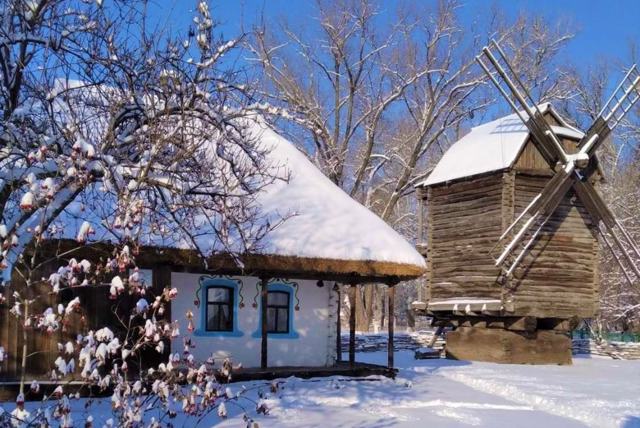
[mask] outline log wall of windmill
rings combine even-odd
[[[545,225],[541,233],[528,254],[516,271],[510,284],[513,288],[510,292],[514,299],[517,314],[545,317],[568,318],[574,316],[589,317],[594,315],[597,296],[597,242],[590,215],[571,191],[562,201],[553,215]],[[516,173],[515,178],[514,201],[515,216],[521,213],[530,202],[542,189],[549,179],[549,176],[524,173]]]
[[[503,229],[502,215],[503,207],[503,178],[501,172],[450,184],[431,187],[428,191],[427,244],[429,297],[431,300],[469,297],[501,299],[501,287],[496,282],[501,270],[495,266],[491,251]]]

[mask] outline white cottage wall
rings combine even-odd
[[[259,367],[261,342],[259,327],[259,311],[260,295],[256,297],[259,287],[259,277],[232,277],[243,281],[242,295],[245,307],[236,304],[238,329],[237,336],[220,336],[205,332],[201,312],[202,305],[206,304],[203,290],[200,295],[201,307],[197,308],[194,304],[201,274],[183,273],[172,272],[172,285],[178,289],[178,295],[172,303],[171,313],[173,319],[179,322],[182,337],[188,335],[186,314],[190,309],[194,314],[193,322],[195,329],[193,336],[195,347],[191,351],[198,361],[202,361],[213,355],[218,364],[223,359],[229,357],[234,365],[240,363],[244,367]],[[331,366],[335,361],[335,339],[336,329],[335,314],[331,313],[335,299],[332,282],[325,281],[323,287],[318,287],[316,280],[295,280],[298,285],[299,310],[292,310],[293,328],[298,337],[279,337],[269,334],[268,345],[268,365],[272,367],[287,366]],[[172,342],[172,352],[183,352],[183,339],[180,338]],[[253,307],[255,297],[258,307]],[[293,306],[298,304],[294,297]],[[269,284],[281,282],[274,280]]]

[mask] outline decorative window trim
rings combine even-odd
[[[241,337],[245,334],[239,328],[238,314],[240,309],[243,305],[240,293],[242,286],[242,281],[238,279],[225,278],[221,277],[201,276],[199,279],[199,286],[196,292],[196,306],[200,306],[200,320],[198,328],[193,332],[194,336],[205,337]],[[233,329],[230,331],[207,331],[206,326],[207,321],[206,317],[208,289],[213,287],[226,287],[232,290],[232,296],[233,304],[232,308],[233,314],[232,318],[233,322]]]
[[[294,300],[297,300],[297,292],[298,284],[294,282],[288,283],[278,281],[267,285],[267,291],[274,291],[285,292],[289,294],[289,308],[288,333],[274,333],[270,332],[267,334],[268,338],[275,339],[295,339],[299,338],[299,335],[295,329],[295,324],[294,320],[295,316],[294,312],[299,309],[299,305],[294,305]],[[258,305],[258,328],[252,335],[253,338],[262,338],[262,312],[261,301]]]

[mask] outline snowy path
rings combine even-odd
[[[294,378],[287,379],[280,390],[267,400],[271,411],[269,415],[255,418],[261,427],[375,427],[491,427],[544,428],[599,427],[640,428],[640,361],[620,361],[602,358],[574,358],[574,366],[522,366],[442,360],[414,360],[412,351],[396,352],[396,363],[401,369],[397,380],[374,378],[356,380],[337,377],[333,378],[302,380]],[[81,410],[84,400],[74,401],[74,419],[79,427],[90,412],[94,415],[95,426],[100,427],[108,417],[109,399],[99,400],[87,411]],[[197,426],[244,427],[241,409],[228,404],[229,419],[222,421],[214,412]],[[244,384],[248,389],[247,397],[256,401],[258,388],[268,392],[268,382],[251,382]],[[386,362],[386,352],[358,354],[358,360],[381,364]],[[183,421],[179,415],[173,426],[193,427],[193,421]],[[251,411],[254,405],[243,399],[246,408]],[[242,385],[234,384],[230,386],[235,393]],[[7,411],[14,407],[8,403],[1,403]]]
[[[420,426],[453,427],[477,426],[484,427],[620,427],[625,428],[640,427],[640,361],[616,361],[608,359],[575,358],[573,366],[518,366],[438,360],[415,361],[412,352],[396,353],[396,361],[401,370],[397,381],[384,380],[379,382],[340,382],[328,380],[312,382],[291,379],[279,398],[271,401],[274,410],[269,417],[260,419],[261,426],[290,426],[323,427],[336,425],[350,427],[411,427]],[[358,354],[359,360],[382,364],[386,358],[386,353]],[[223,426],[236,426],[236,421],[228,420]]]
[[[536,409],[582,422],[591,427],[640,427],[640,366],[637,362],[602,359],[575,358],[573,367],[553,366],[549,367],[531,366],[524,370],[515,366],[496,367],[492,365],[477,364],[455,370],[443,370],[442,374],[445,378],[455,380],[480,391],[518,403],[529,405]]]

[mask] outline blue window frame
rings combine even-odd
[[[278,339],[294,339],[300,336],[295,330],[294,325],[294,311],[293,302],[294,290],[292,285],[281,283],[271,283],[267,285],[267,333],[269,338]],[[258,328],[251,336],[255,338],[261,338],[262,334],[262,322],[261,311],[262,309],[259,304],[258,319]]]
[[[220,278],[204,276],[199,278],[200,285],[199,289],[201,294],[198,296],[201,303],[200,308],[200,320],[199,327],[193,334],[199,336],[241,337],[244,333],[239,330],[238,319],[238,293],[239,281],[227,278]]]
[[[267,303],[267,332],[277,334],[289,334],[290,305],[290,293],[282,291],[274,291],[268,290]]]
[[[214,285],[206,287],[205,316],[205,330],[209,332],[216,331],[216,332],[229,331],[233,331],[233,317],[234,307],[233,288],[225,286],[220,286]]]

